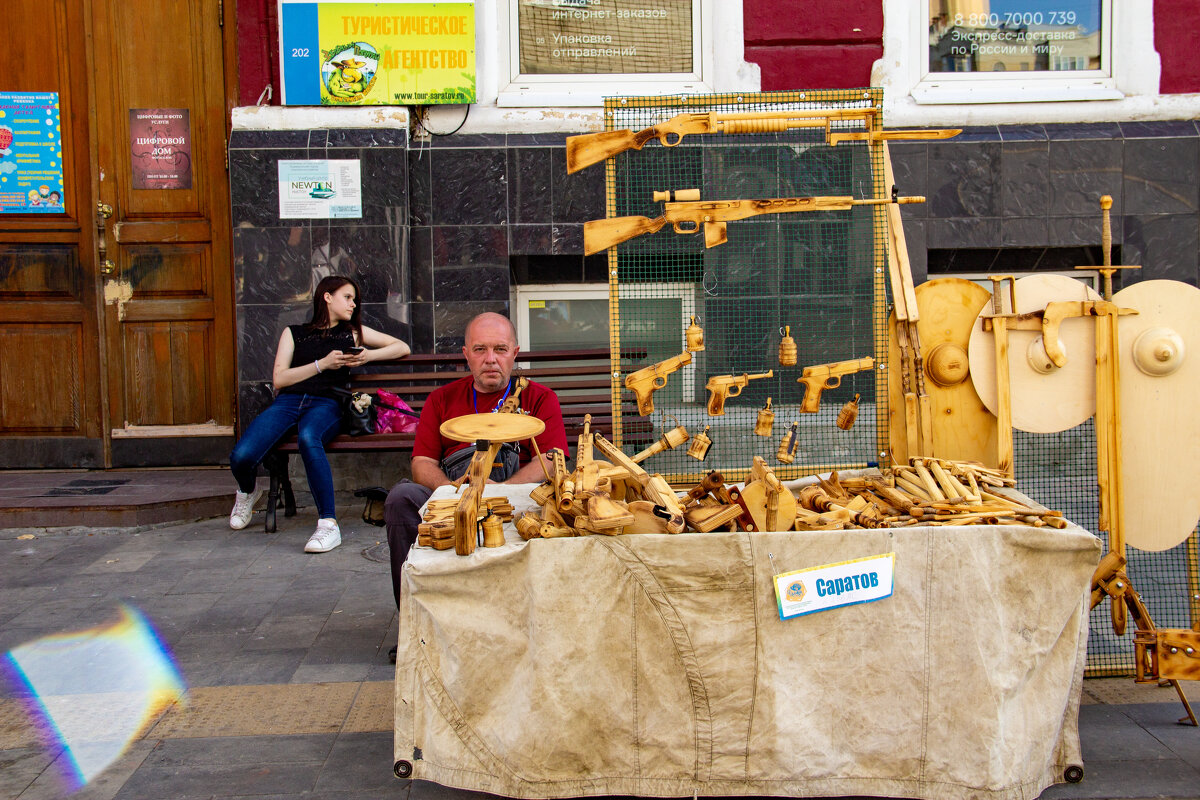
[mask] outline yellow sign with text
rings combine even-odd
[[[320,104],[325,105],[418,105],[475,102],[475,16],[473,3],[371,3],[325,2],[314,5],[320,64]]]

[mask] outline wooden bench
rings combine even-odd
[[[592,430],[611,437],[613,428],[610,351],[606,348],[521,352],[518,356],[519,369],[514,372],[553,389],[558,396],[571,449],[583,428],[585,415],[592,415]],[[350,389],[372,392],[383,389],[398,395],[418,414],[430,392],[469,373],[464,355],[459,354],[412,354],[402,360],[374,363],[355,372],[351,378]],[[284,437],[262,462],[270,477],[265,526],[267,533],[276,531],[276,512],[281,500],[286,518],[296,514],[295,498],[288,474],[289,455],[299,451],[293,432]],[[385,433],[356,437],[340,434],[325,447],[327,453],[367,453],[412,451],[414,433]],[[635,446],[644,446],[652,440],[652,424],[649,418],[639,417],[635,406],[631,401],[622,411],[624,441]],[[645,351],[622,352],[621,372],[644,365]]]

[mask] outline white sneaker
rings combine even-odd
[[[327,552],[337,547],[342,543],[339,527],[335,519],[323,518],[318,520],[317,527],[305,546],[304,551],[310,553],[322,553]]]
[[[230,529],[239,530],[244,529],[249,523],[253,515],[255,506],[264,494],[265,489],[256,487],[254,491],[248,494],[237,490],[235,497],[235,503],[230,516]]]

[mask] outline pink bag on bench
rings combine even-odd
[[[380,389],[375,393],[378,400],[376,433],[400,433],[415,432],[417,425],[417,417],[408,415],[415,412],[398,396],[385,390]],[[385,405],[408,411],[409,414],[401,413],[384,407]]]

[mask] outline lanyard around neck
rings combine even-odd
[[[496,413],[504,403],[512,389],[512,382],[510,381],[506,387],[505,391],[502,397],[498,400],[493,409],[491,409],[491,413]],[[479,413],[477,403],[477,391],[472,383],[472,392],[473,406],[477,414]]]

